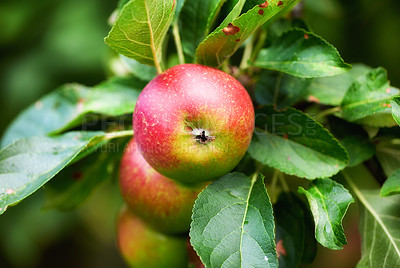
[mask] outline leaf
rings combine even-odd
[[[338,138],[340,142],[345,148],[349,156],[349,161],[348,166],[352,167],[357,165],[371,158],[375,153],[375,146],[370,140],[368,135],[362,127],[358,125],[350,123],[336,117],[331,117],[329,121],[330,128],[333,134]]]
[[[0,214],[4,213],[7,207],[20,201],[34,192],[42,186],[53,177],[78,155],[89,143],[95,141],[100,142],[106,133],[101,132],[70,132],[58,137],[34,137],[21,139],[8,146],[0,151]]]
[[[305,78],[321,77],[338,75],[347,72],[351,66],[345,63],[335,48],[316,34],[300,29],[292,29],[284,34],[278,39],[272,43],[270,47],[261,50],[253,65],[259,67],[283,72],[295,76]]]
[[[398,267],[400,264],[400,233],[399,229],[400,223],[400,196],[398,195],[387,197],[379,197],[379,190],[360,190],[356,189],[357,195],[363,206],[361,207],[360,224],[360,231],[362,239],[362,256],[357,266],[358,267],[378,267],[387,268]]]
[[[230,173],[209,185],[199,196],[194,205],[190,234],[192,244],[204,264],[208,267],[278,267],[277,255],[274,240],[274,223],[271,204],[263,182],[263,177],[250,179],[242,173]]]
[[[315,221],[315,233],[317,241],[322,245],[328,248],[337,250],[342,248],[347,243],[342,225],[342,220],[349,206],[354,200],[348,191],[340,184],[330,179],[317,179],[311,183],[311,186],[306,190],[300,186],[298,192],[306,195]]]
[[[54,178],[44,186],[46,197],[44,208],[49,209],[70,210],[75,208],[82,204],[98,186],[105,182],[117,177],[118,168],[119,161],[124,150],[126,142],[111,142],[95,150],[95,153],[77,163],[70,165],[64,169]]]
[[[343,74],[331,77],[325,77],[317,78],[313,79],[308,89],[308,100],[316,102],[323,104],[332,105],[340,105],[346,92],[353,82],[364,75],[368,72],[372,70],[372,68],[368,66],[361,64],[353,64],[351,70]]]
[[[390,175],[384,183],[381,189],[380,194],[382,196],[388,196],[400,193],[400,169],[397,169]]]
[[[151,80],[157,75],[157,71],[156,70],[153,66],[149,66],[141,63],[133,59],[120,55],[120,57],[122,61],[128,68],[130,73],[134,76],[139,79],[147,82]]]
[[[400,167],[400,139],[390,139],[386,140],[381,140],[376,146],[376,155],[385,173],[388,177],[392,175],[392,173]]]
[[[346,93],[341,104],[342,112],[342,117],[346,120],[353,122],[359,120],[364,120],[362,123],[372,126],[382,127],[385,126],[391,126],[395,123],[391,115],[390,100],[392,96],[399,94],[399,90],[395,88],[391,88],[387,79],[387,73],[383,68],[379,67],[360,78],[352,84]],[[391,120],[389,122],[381,117],[373,118],[373,116],[385,116]],[[371,120],[366,120],[368,116]]]
[[[286,107],[294,104],[303,98],[304,98],[307,92],[307,89],[312,80],[308,79],[304,79],[281,73],[272,71],[265,70],[260,73],[260,79],[257,84],[255,90],[255,97],[257,101],[260,105],[265,105],[274,104],[274,98],[276,98],[276,104],[278,109],[282,109]]]
[[[235,53],[238,48],[243,44],[245,40],[249,37],[262,25],[273,18],[287,11],[299,1],[295,0],[280,1],[276,0],[270,0],[265,2],[269,4],[265,8],[266,4],[261,7],[258,5],[254,7],[247,12],[235,18],[236,12],[240,9],[235,9],[235,14],[231,14],[228,15],[232,21],[225,20],[217,29],[207,36],[207,37],[199,46],[196,51],[196,61],[201,64],[211,66],[218,67],[228,58]]]
[[[400,124],[400,96],[395,96],[397,97],[393,97],[390,103],[391,105],[392,111],[392,115],[394,119],[397,123],[399,126]]]
[[[197,47],[210,31],[211,28],[220,10],[222,5],[226,0],[214,0],[190,1],[188,0],[183,7],[180,16],[180,31],[182,42],[183,49],[186,55],[194,55]]]
[[[269,166],[280,170],[286,173],[309,179],[332,176],[345,167],[348,162],[348,157],[346,152],[336,139],[324,128],[310,117],[296,109],[290,108],[286,110],[274,110],[272,106],[267,107],[256,111],[255,129],[252,141],[248,150],[251,156],[258,161]]]
[[[165,35],[171,24],[175,13],[175,0],[130,0],[122,9],[114,25],[105,40],[108,45],[119,53],[136,60],[141,63],[149,65],[155,65],[159,70],[161,61],[162,47]]]
[[[301,201],[293,195],[289,194],[281,194],[277,202],[274,206],[274,213],[276,221],[276,245],[279,263],[279,267],[283,268],[288,267],[298,267],[303,253],[305,240],[305,226],[303,208],[299,205]]]
[[[11,124],[2,138],[2,147],[7,145],[18,139],[32,136],[36,136],[50,133],[55,134],[77,126],[83,123],[85,115],[92,113],[97,113],[109,116],[115,116],[132,113],[138,96],[145,83],[131,77],[118,77],[100,84],[92,89],[76,84],[68,84],[46,95],[23,111]],[[96,116],[95,120],[99,120]]]

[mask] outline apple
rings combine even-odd
[[[147,84],[139,96],[136,105],[133,116],[133,128],[136,142],[142,155],[152,167],[162,174],[172,179],[187,183],[192,183],[213,180],[229,172],[237,165],[249,146],[254,128],[254,108],[250,97],[244,87],[233,77],[217,69],[195,64],[181,64],[173,67],[160,74]]]
[[[188,232],[190,225],[192,208],[199,192],[205,187],[205,183],[189,187],[178,183],[162,175],[153,169],[146,161],[138,150],[136,142],[133,138],[128,144],[122,157],[120,165],[119,176],[120,187],[122,195],[131,210],[155,228],[165,233],[179,233]]]
[[[123,257],[129,266],[133,268],[160,268],[183,267],[188,267],[188,260],[186,248],[186,237],[180,236],[167,235],[156,231],[151,228],[141,219],[135,215],[128,209],[124,207],[118,218],[117,225],[117,241],[119,249]]]

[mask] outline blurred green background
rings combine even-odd
[[[1,0],[0,5],[0,88],[0,135],[19,111],[46,93],[56,88],[63,83],[76,82],[91,86],[107,78],[107,61],[112,52],[102,41],[109,29],[107,22],[109,16],[117,5],[117,0],[110,1],[102,0],[63,0],[59,1],[43,0],[32,1],[24,0]],[[92,197],[77,210],[68,213],[42,210],[44,195],[41,190],[0,216],[0,267],[125,267],[116,249],[114,231],[114,222],[119,207],[122,202],[118,190],[118,186],[115,181],[110,185],[104,185],[94,192]],[[394,0],[317,0],[304,0],[304,17],[315,32],[337,47],[345,61],[350,63],[363,62],[373,67],[382,66],[386,68],[393,86],[400,87],[400,1]],[[358,239],[355,218],[350,216],[345,225],[350,244],[357,245],[345,247],[344,251],[334,252],[321,249],[317,259],[316,268],[322,261],[325,267],[353,267],[359,258]]]

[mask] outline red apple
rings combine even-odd
[[[200,185],[189,187],[180,184],[162,175],[153,169],[146,161],[140,153],[133,138],[127,146],[121,160],[119,177],[121,192],[126,202],[132,211],[143,219],[157,229],[165,233],[177,233],[188,232],[190,225],[192,208],[199,192],[205,187],[204,182]]]
[[[183,267],[188,267],[188,260],[186,248],[186,237],[182,236],[173,236],[160,233],[147,226],[144,222],[125,207],[119,216],[117,224],[117,240],[120,251],[123,257],[130,267],[135,268],[160,268]]]
[[[209,67],[193,64],[185,64],[172,67],[156,77],[145,87],[138,98],[133,117],[133,126],[135,138],[140,151],[149,164],[160,173],[170,178],[189,183],[213,180],[232,170],[238,163],[245,153],[250,143],[254,127],[254,110],[251,99],[243,86],[233,77],[219,70]]]

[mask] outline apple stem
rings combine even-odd
[[[173,25],[173,34],[175,43],[180,64],[184,64],[185,62],[184,54],[183,52],[181,40],[179,32],[178,21],[176,20]]]

